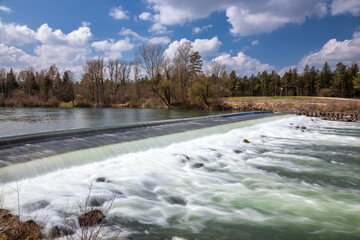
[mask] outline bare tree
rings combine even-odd
[[[157,74],[161,73],[161,69],[163,61],[163,50],[160,45],[148,44],[149,45],[142,44],[139,48],[135,55],[136,59],[136,61],[140,63],[142,67],[145,71],[149,77],[151,79],[155,78]]]
[[[96,95],[96,101],[98,106],[100,103],[104,103],[104,60],[102,59],[97,59],[93,60],[87,61],[86,65],[85,65],[83,70],[84,74],[88,74],[89,79],[90,77],[93,93],[95,89]]]
[[[124,61],[119,61],[118,59],[114,60],[115,59],[110,59],[108,63],[109,80],[114,84],[114,103],[116,102],[116,98],[117,92],[120,86],[126,86],[126,85],[130,80],[130,76],[132,64],[128,62]]]
[[[135,87],[136,97],[137,102],[140,98],[140,88],[139,84],[140,74],[140,64],[138,62],[134,61],[132,64],[133,74]]]
[[[179,45],[176,56],[174,59],[175,69],[174,74],[176,77],[180,85],[181,95],[181,102],[184,103],[187,98],[186,93],[187,93],[187,89],[190,82],[191,74],[191,56],[193,52],[192,50],[192,46],[190,41],[186,41]]]
[[[214,60],[211,62],[210,69],[210,74],[215,76],[215,81],[216,88],[215,92],[216,96],[216,100],[219,100],[220,86],[221,77],[226,71],[226,66],[219,61],[218,60]]]
[[[147,45],[143,44],[145,45],[140,46],[136,54],[136,61],[140,63],[142,67],[150,78],[151,86],[154,93],[163,101],[166,106],[171,107],[172,105],[168,98],[162,94],[164,87],[163,89],[164,84],[167,85],[168,81],[163,81],[162,70],[164,62],[163,51],[160,45],[155,45],[151,44]]]

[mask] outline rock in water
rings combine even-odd
[[[202,163],[196,163],[192,165],[192,168],[200,168],[204,166],[204,164]]]
[[[42,239],[42,235],[40,226],[34,221],[33,220],[29,220],[25,222],[21,222],[18,216],[10,214],[7,210],[0,209],[0,235],[1,237],[9,240],[12,239],[25,240],[29,239],[34,240]]]
[[[105,182],[106,180],[106,178],[104,177],[100,177],[96,179],[96,182]]]
[[[55,225],[50,231],[50,238],[53,239],[58,238],[62,236],[67,236],[75,234],[75,232],[71,229],[66,227]]]
[[[251,142],[247,139],[244,139],[243,142],[248,144],[249,143]]]
[[[100,210],[92,210],[78,217],[78,220],[81,227],[86,227],[93,226],[99,224],[104,220],[105,216]]]

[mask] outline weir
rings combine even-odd
[[[59,169],[69,168],[69,167],[103,160],[123,154],[132,152],[143,151],[155,147],[163,147],[173,143],[194,138],[216,133],[222,133],[235,128],[251,125],[268,120],[270,121],[284,115],[271,112],[248,112],[184,119],[158,121],[143,123],[131,124],[112,127],[105,127],[89,129],[83,129],[33,134],[10,137],[0,138],[0,180],[6,182],[34,176]]]

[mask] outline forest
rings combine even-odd
[[[266,71],[260,72],[256,75],[246,76],[237,76],[235,71],[228,70],[224,64],[218,61],[211,61],[208,68],[205,72],[199,52],[194,51],[190,42],[185,42],[178,47],[176,55],[173,59],[168,59],[160,45],[145,44],[139,47],[135,54],[134,61],[124,61],[117,59],[89,59],[83,67],[81,79],[75,79],[72,71],[65,71],[61,73],[55,65],[51,65],[49,69],[37,71],[31,67],[17,72],[0,67],[0,106],[25,107],[122,107],[207,109],[220,109],[222,105],[222,99],[227,97],[246,96],[312,96],[354,98],[360,97],[360,78],[359,67],[357,63],[347,66],[339,62],[333,71],[326,61],[321,69],[306,65],[301,74],[297,68],[290,69],[281,76],[274,71],[270,73]]]

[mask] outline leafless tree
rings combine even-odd
[[[216,84],[215,96],[216,94],[216,100],[219,100],[220,86],[221,77],[226,71],[226,67],[224,64],[217,60],[213,60],[211,63],[210,68],[210,73],[211,75],[215,75],[216,81],[215,86]]]
[[[161,73],[161,69],[163,61],[163,50],[160,45],[148,44],[149,45],[142,44],[139,48],[135,55],[136,59],[136,61],[140,63],[142,67],[150,78],[150,80],[156,77],[157,74]]]
[[[180,85],[181,95],[181,100],[184,104],[184,102],[187,97],[186,95],[188,86],[191,78],[190,58],[193,52],[191,42],[187,41],[179,45],[176,56],[174,59],[175,70],[174,73]]]
[[[83,70],[84,74],[88,74],[89,79],[90,77],[93,92],[96,92],[96,101],[98,106],[100,103],[104,103],[104,60],[102,59],[96,59],[94,60],[87,61],[86,65],[85,65]]]

